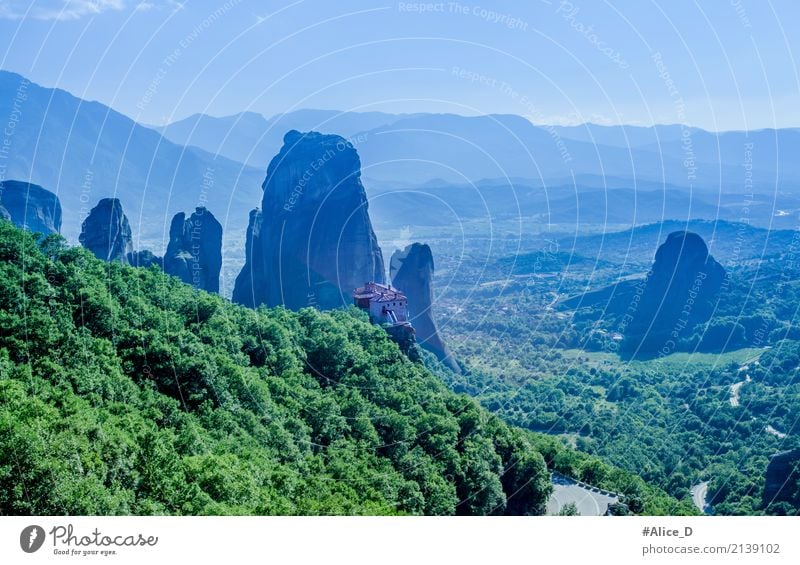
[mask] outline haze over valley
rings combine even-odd
[[[456,3],[369,5],[180,2],[10,2],[0,7],[7,52],[0,79],[0,515],[798,515],[800,511],[800,143],[792,37],[782,26],[796,8],[725,6],[708,15],[699,7],[658,6],[672,27],[637,2],[621,6],[552,1],[500,8]]]

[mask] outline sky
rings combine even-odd
[[[164,124],[199,112],[219,116],[251,111],[269,115],[301,108],[395,112],[449,112],[466,115],[506,113],[523,115],[535,123],[564,125],[582,123],[650,125],[654,123],[683,123],[712,130],[800,127],[800,38],[794,29],[800,18],[800,1],[714,0],[699,2],[685,0],[565,1],[561,0],[425,2],[287,0],[283,2],[244,0],[0,0],[0,68],[19,73],[44,86],[63,88],[84,99],[99,101],[145,124]]]

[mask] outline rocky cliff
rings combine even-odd
[[[158,267],[163,269],[163,258],[155,255],[150,250],[141,250],[139,251],[135,251],[128,254],[128,264],[137,267],[148,268],[153,265],[157,265]]]
[[[708,321],[713,313],[717,297],[725,277],[725,270],[708,252],[708,248],[700,236],[692,232],[681,231],[671,233],[657,251],[653,265],[640,296],[632,297],[627,309],[631,316],[631,321],[626,330],[624,346],[627,351],[654,352],[669,354],[676,350],[680,340],[689,336],[696,325]]]
[[[262,223],[262,215],[260,209],[256,208],[250,212],[248,226],[246,234],[246,247],[245,264],[236,279],[232,298],[233,302],[254,308],[264,300],[256,298],[256,288],[259,293],[263,290],[258,286],[265,284],[266,274],[260,236]]]
[[[261,225],[258,238],[247,238],[253,249],[233,291],[237,300],[250,305],[266,304],[270,306],[283,305],[294,310],[308,306],[326,309],[352,304],[352,289],[367,281],[384,282],[383,258],[369,218],[366,194],[360,178],[360,159],[354,147],[340,136],[290,131],[285,135],[283,147],[270,163],[263,186],[264,191],[261,209]]]
[[[120,201],[115,198],[104,198],[93,208],[83,222],[79,240],[82,246],[91,251],[97,258],[107,261],[117,261],[127,264],[133,250],[131,229],[128,220],[123,211]]]
[[[39,232],[46,235],[60,232],[62,217],[61,205],[57,196],[49,191],[35,184],[19,181],[7,180],[0,183],[0,217],[11,221],[16,225],[34,232]]]
[[[169,241],[163,262],[165,272],[175,276],[197,288],[212,292],[219,293],[219,280],[222,263],[222,226],[206,208],[198,207],[188,219],[182,211],[174,216],[171,223]]]
[[[417,342],[426,349],[434,353],[440,361],[457,373],[461,372],[458,364],[441,337],[433,315],[433,285],[434,263],[431,248],[427,244],[414,243],[401,250],[395,251],[390,260],[390,279],[394,287],[402,291],[408,299],[409,318],[415,329]]]

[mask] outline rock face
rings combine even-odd
[[[222,226],[206,208],[199,206],[187,220],[183,212],[176,214],[173,218],[170,229],[170,237],[163,263],[165,272],[175,276],[197,288],[212,292],[219,293],[219,280],[222,263]]]
[[[632,319],[625,332],[624,348],[629,351],[671,353],[676,350],[679,340],[688,336],[696,325],[708,321],[714,311],[715,301],[725,277],[725,270],[708,252],[708,248],[700,236],[691,232],[680,231],[671,233],[657,251],[654,263],[639,300],[632,299],[629,309]]]
[[[765,477],[765,486],[763,498],[765,506],[777,502],[787,502],[794,505],[800,502],[800,447],[792,450],[780,452],[770,458]]]
[[[8,180],[0,183],[0,217],[11,221],[19,227],[47,235],[60,232],[62,217],[61,205],[57,196],[38,185],[25,182]]]
[[[384,282],[384,262],[369,218],[366,194],[360,178],[360,159],[352,145],[339,136],[309,132],[304,134],[293,130],[285,134],[283,147],[270,163],[267,172],[261,209],[260,230],[250,229],[248,262],[237,279],[237,287],[234,291],[235,300],[253,306],[264,304],[271,306],[283,305],[294,310],[308,306],[329,309],[352,304],[352,290],[368,281]],[[251,229],[254,219],[251,213]]]
[[[83,222],[79,240],[82,246],[91,251],[97,258],[107,261],[117,261],[127,264],[129,260],[129,256],[133,251],[131,229],[127,218],[123,212],[121,202],[115,198],[106,198],[99,201]]]
[[[142,250],[140,251],[135,251],[128,254],[128,263],[135,267],[148,268],[153,265],[157,265],[158,267],[163,269],[163,258],[155,255],[150,250]]]
[[[259,304],[255,295],[255,289],[266,282],[266,272],[264,266],[264,256],[260,237],[262,222],[262,215],[260,209],[256,208],[250,212],[246,238],[246,251],[245,264],[236,279],[232,297],[233,302],[254,308]]]
[[[415,329],[417,342],[423,347],[434,353],[444,364],[457,373],[461,372],[460,367],[442,339],[433,316],[433,293],[432,280],[434,272],[434,263],[430,247],[426,244],[414,243],[401,250],[395,251],[390,260],[390,279],[393,286],[403,292],[408,299],[409,320]]]

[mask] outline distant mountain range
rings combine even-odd
[[[62,234],[76,242],[81,220],[102,197],[119,197],[131,222],[136,247],[163,253],[172,216],[204,206],[213,212],[225,229],[224,249],[232,239],[242,243],[250,210],[259,204],[267,163],[277,153],[288,130],[337,133],[350,139],[361,157],[363,177],[375,226],[451,224],[465,218],[533,217],[544,223],[635,225],[669,219],[746,219],[761,226],[794,228],[800,205],[800,160],[794,158],[800,148],[800,131],[793,129],[714,133],[678,125],[648,127],[585,125],[568,127],[538,126],[517,115],[460,116],[449,114],[399,114],[304,109],[269,117],[250,112],[219,118],[199,114],[163,127],[146,127],[98,102],[85,101],[62,90],[41,87],[16,74],[0,70],[0,114],[16,120],[3,157],[0,179],[33,182],[58,195],[63,209]]]
[[[102,197],[116,197],[120,199],[131,222],[135,238],[167,242],[170,218],[177,212],[191,210],[200,205],[213,209],[224,224],[229,208],[228,229],[243,233],[247,223],[249,209],[260,200],[263,172],[196,147],[185,147],[169,141],[156,132],[97,102],[88,102],[62,90],[41,87],[14,73],[0,71],[0,116],[17,116],[12,135],[7,136],[9,148],[4,164],[4,178],[28,181],[39,185],[59,196],[63,211],[62,234],[73,242],[77,241],[81,220]]]
[[[774,229],[796,229],[800,210],[800,195],[782,193],[774,195],[759,194],[748,197],[738,194],[716,194],[670,185],[657,187],[657,183],[609,182],[608,188],[596,187],[588,177],[587,184],[562,184],[542,186],[529,179],[515,179],[508,182],[497,180],[466,184],[428,183],[414,187],[394,187],[369,190],[371,214],[378,227],[394,228],[406,225],[435,226],[452,225],[464,220],[489,220],[493,221],[529,218],[541,224],[556,224],[575,226],[574,231],[583,228],[605,226],[612,232],[619,226],[631,226],[670,220],[718,219],[745,222]]]
[[[706,220],[677,221],[671,220],[640,226],[627,230],[602,234],[581,235],[558,240],[558,251],[566,253],[620,264],[625,263],[634,269],[644,269],[653,259],[658,248],[669,233],[677,231],[689,231],[699,234],[708,245],[709,252],[726,267],[754,261],[769,260],[789,251],[797,232],[789,230],[768,230],[741,223]]]
[[[307,109],[280,114],[268,118],[258,113],[246,112],[224,117],[213,117],[203,114],[196,114],[164,126],[150,126],[174,143],[199,147],[211,153],[216,154],[265,170],[270,160],[281,149],[284,134],[291,130],[336,134],[349,138],[359,133],[389,124],[411,115],[401,115],[378,112],[345,112]]]
[[[538,126],[517,115],[462,116],[450,114],[390,114],[379,112],[342,112],[327,110],[300,110],[267,118],[253,112],[217,118],[199,114],[157,129],[173,142],[193,146],[262,168],[280,148],[283,132],[292,129],[337,133],[353,140],[363,161],[365,178],[385,182],[401,180],[411,185],[438,179],[453,183],[492,178],[522,177],[548,183],[589,175],[659,182],[703,190],[744,193],[751,189],[771,193],[779,182],[782,189],[800,187],[800,163],[792,157],[800,148],[800,131],[796,128],[715,133],[679,125],[661,125],[650,127],[585,124],[578,126]]]

